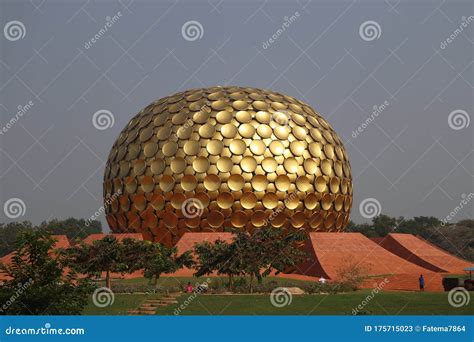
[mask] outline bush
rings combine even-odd
[[[344,260],[342,265],[337,271],[337,278],[338,278],[342,288],[353,291],[358,289],[367,275],[365,274],[367,273],[363,266],[350,260]]]

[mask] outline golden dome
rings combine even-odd
[[[142,232],[147,239],[173,245],[187,231],[197,232],[224,231],[227,227],[248,230],[267,225],[288,230],[325,231],[341,231],[348,222],[352,201],[352,183],[350,166],[347,154],[340,139],[325,119],[306,104],[294,98],[268,90],[237,87],[213,87],[185,91],[156,101],[146,107],[127,124],[112,147],[106,166],[104,180],[104,197],[108,224],[113,232]]]

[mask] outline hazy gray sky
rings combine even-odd
[[[218,85],[233,85],[269,88],[298,98],[310,104],[326,118],[343,139],[351,160],[354,182],[354,203],[351,218],[357,222],[367,221],[358,208],[365,199],[376,199],[383,213],[394,216],[446,216],[474,191],[473,106],[474,3],[470,1],[258,1],[37,1],[1,0],[0,5],[0,155],[0,205],[15,203],[16,197],[24,203],[24,214],[15,220],[27,219],[37,223],[48,218],[89,217],[102,205],[102,182],[105,159],[118,134],[133,115],[152,101],[185,89]],[[102,131],[94,127],[92,117],[99,110],[111,111],[114,125]],[[473,202],[467,202],[453,221],[473,217]],[[18,214],[1,210],[1,222],[11,221]],[[182,29],[186,22],[197,30],[197,35]],[[368,118],[373,119],[367,126],[361,127]],[[25,108],[17,115],[19,105]]]

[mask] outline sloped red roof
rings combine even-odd
[[[419,237],[411,234],[391,233],[381,242],[381,246],[393,253],[411,262],[426,268],[432,269],[434,271],[464,274],[464,268],[474,265],[472,263],[452,255],[438,247]]]

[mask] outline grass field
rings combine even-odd
[[[178,300],[179,304],[166,307],[158,308],[157,315],[174,315],[175,310],[187,300],[188,304],[181,310],[180,315],[351,315],[353,309],[363,302],[370,292],[363,290],[351,293],[328,295],[294,295],[290,305],[280,308],[272,306],[269,295],[199,295],[191,300],[189,296],[183,294]],[[363,314],[374,315],[472,315],[474,311],[474,304],[472,300],[466,307],[454,308],[448,302],[447,293],[437,293],[389,292],[382,292],[375,295],[362,310]],[[148,298],[158,298],[160,295],[130,294],[116,294],[114,304],[105,308],[96,308],[91,301],[82,314],[89,315],[124,315],[129,310],[137,307]]]

